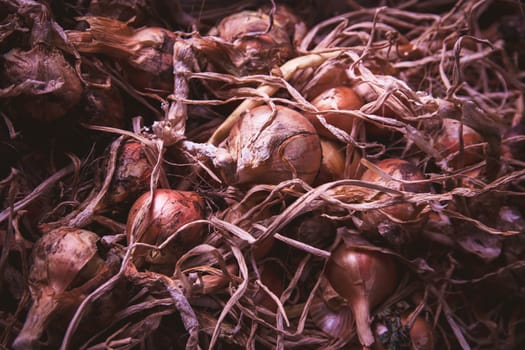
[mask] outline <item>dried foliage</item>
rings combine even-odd
[[[408,1],[195,1],[120,0],[63,1],[0,0],[0,340],[2,349],[265,349],[520,349],[525,347],[525,96],[525,6],[516,0]],[[356,311],[354,297],[366,291],[366,310]],[[358,292],[342,292],[349,283],[364,287]],[[343,254],[353,251],[365,267]],[[342,270],[352,265],[351,278]]]

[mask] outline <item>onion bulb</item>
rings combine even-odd
[[[225,147],[236,162],[236,170],[230,181],[236,184],[275,184],[294,178],[299,178],[312,185],[321,165],[321,147],[319,138],[314,127],[303,115],[287,107],[277,106],[274,115],[271,108],[264,105],[245,112],[241,119],[232,129],[226,142]]]
[[[362,99],[356,94],[352,88],[345,86],[339,86],[337,87],[331,88],[321,93],[312,100],[312,105],[321,111],[330,110],[358,110],[363,104]],[[355,117],[349,115],[341,114],[335,112],[321,115],[326,121],[326,122],[344,131],[349,134],[351,133]],[[308,114],[307,116],[317,130],[320,136],[330,139],[337,139],[332,133],[321,124],[316,115]]]
[[[411,326],[409,332],[411,343],[411,350],[433,350],[435,346],[435,336],[430,323],[426,319],[421,316],[417,316]],[[404,315],[401,319],[401,323],[405,326],[407,326],[408,320],[408,315]]]
[[[270,260],[262,263],[260,273],[261,283],[269,289],[274,294],[279,298],[285,288],[285,283],[284,278],[285,274],[282,267],[277,263]],[[269,310],[275,312],[277,309],[277,304],[269,294],[260,288],[255,294],[253,298],[255,305],[260,305]]]
[[[231,61],[239,70],[240,75],[263,73],[268,73],[274,66],[279,66],[295,55],[295,44],[306,34],[306,25],[284,5],[277,5],[272,17],[268,16],[269,9],[262,9],[258,11],[243,11],[224,18],[219,23],[216,27],[211,29],[208,35],[217,36],[232,45],[233,49],[229,54]],[[213,61],[213,54],[209,58]]]
[[[445,118],[443,121],[442,128],[436,138],[435,142],[435,146],[441,153],[444,157],[453,156],[448,163],[450,167],[457,168],[462,165],[464,166],[473,164],[484,159],[484,153],[482,145],[474,146],[483,142],[482,136],[473,129],[465,125],[463,125],[462,135],[464,147],[463,158],[463,163],[460,165],[460,131],[461,123],[455,119]]]
[[[44,48],[41,44],[27,51],[16,48],[4,54],[0,59],[0,76],[1,80],[0,97],[6,97],[13,98],[12,109],[11,113],[19,117],[28,117],[39,122],[49,122],[57,120],[63,117],[80,101],[83,89],[80,80],[75,71],[67,61],[60,50]]]
[[[127,240],[129,244],[137,242],[155,245],[159,245],[184,225],[196,220],[205,219],[204,202],[201,196],[195,192],[166,189],[156,189],[153,193],[147,192],[138,198],[130,209],[126,229]],[[191,248],[202,242],[205,237],[205,232],[202,225],[194,225],[178,233],[162,251],[158,254],[145,247],[136,247],[133,257],[133,261],[138,268],[146,261],[155,264],[175,263],[175,259]],[[151,205],[149,200],[152,195]]]
[[[98,272],[104,265],[104,261],[98,256],[96,244],[99,238],[95,233],[82,229],[61,227],[44,235],[35,243],[32,254],[33,263],[29,274],[28,283],[33,303],[28,313],[23,327],[13,344],[15,350],[35,349],[43,332],[47,329],[51,318],[59,312],[72,304],[78,305],[82,300],[82,294],[68,293],[67,298],[61,299],[66,291],[80,286],[96,276]]]
[[[370,327],[371,323],[370,310],[383,302],[393,294],[399,282],[397,265],[393,258],[388,255],[381,253],[356,249],[343,243],[334,250],[326,265],[325,275],[336,292],[347,300],[348,304],[354,312],[359,340],[362,345],[368,347],[374,343],[374,336]]]
[[[386,239],[392,243],[396,244],[400,244],[408,237],[404,237],[405,231],[409,230],[411,224],[415,225],[414,229],[425,219],[421,215],[421,208],[411,203],[398,203],[383,208],[369,210],[362,213],[363,227],[361,228],[365,231],[379,232]],[[375,165],[387,175],[385,176],[375,169],[367,169],[362,175],[361,180],[380,185],[395,190],[420,193],[429,192],[430,187],[427,182],[413,183],[404,183],[397,180],[408,181],[414,181],[425,180],[424,176],[416,166],[404,160],[395,158],[389,158],[380,161]],[[376,194],[376,199],[388,198],[388,194]]]
[[[138,196],[145,192],[149,189],[149,179],[152,173],[153,166],[147,159],[145,151],[145,146],[139,142],[134,140],[130,140],[123,143],[120,147],[116,166],[106,198],[107,203],[113,205],[122,205],[136,200]]]

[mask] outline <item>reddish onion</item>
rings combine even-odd
[[[361,178],[362,180],[380,185],[391,189],[412,192],[421,193],[428,192],[430,188],[429,184],[425,182],[417,183],[405,183],[395,180],[412,181],[425,180],[424,176],[416,166],[404,160],[395,158],[390,158],[379,161],[376,165],[379,169],[388,175],[384,177],[380,172],[373,169],[367,169],[363,174]],[[374,209],[362,213],[363,226],[363,230],[368,231],[378,231],[385,239],[396,241],[402,237],[398,237],[400,225],[388,218],[387,215],[392,217],[395,221],[420,223],[424,218],[420,217],[421,209],[415,205],[410,203],[401,203],[378,209]],[[380,194],[377,199],[386,198],[388,194]],[[405,225],[404,229],[408,229],[408,225]]]
[[[359,340],[363,346],[368,347],[374,343],[374,337],[370,327],[371,321],[370,310],[385,301],[395,290],[398,284],[398,270],[395,260],[388,255],[377,252],[356,249],[343,243],[334,250],[326,266],[325,275],[333,287],[342,297],[346,298],[347,302],[354,312]]]
[[[426,319],[421,316],[417,316],[413,322],[409,331],[411,342],[411,350],[433,350],[435,346],[435,336],[430,323]],[[407,326],[408,320],[408,314],[406,314],[401,317],[401,323],[405,326]]]
[[[312,104],[321,111],[330,110],[358,110],[363,104],[363,100],[356,94],[352,88],[345,86],[339,86],[337,87],[331,88],[321,93],[312,100]],[[351,133],[355,118],[349,115],[334,113],[328,113],[322,115],[328,124],[330,124],[344,131],[349,134]],[[307,114],[307,116],[317,130],[320,136],[330,139],[337,139],[332,133],[321,124],[316,115]]]
[[[435,143],[436,147],[444,157],[452,156],[452,159],[448,163],[451,167],[456,168],[463,166],[470,165],[483,160],[484,156],[483,146],[472,146],[483,142],[482,136],[473,129],[465,125],[463,125],[462,135],[464,147],[463,158],[463,164],[460,164],[460,154],[452,155],[460,152],[460,131],[461,123],[455,119],[445,118],[443,121],[442,128],[436,138]]]
[[[270,291],[278,297],[281,295],[285,288],[284,273],[283,268],[277,263],[270,260],[263,263],[261,266],[260,276],[262,284],[266,286]],[[255,305],[260,305],[269,310],[275,312],[277,309],[277,305],[273,298],[265,291],[260,288],[255,294],[253,298]]]
[[[130,210],[127,222],[126,232],[129,243],[139,242],[154,245],[159,245],[184,225],[193,221],[203,219],[205,215],[204,208],[204,202],[201,196],[195,192],[166,189],[155,189],[150,207],[149,200],[152,192],[147,192],[138,198]],[[175,263],[175,259],[191,248],[202,242],[206,234],[201,224],[187,228],[179,233],[161,253],[162,255],[151,255],[151,250],[145,247],[137,247],[134,253],[134,263],[139,267],[146,261],[156,264]]]
[[[239,121],[232,129],[225,145],[230,154],[236,162],[236,170],[230,181],[239,184],[263,183],[274,184],[297,177],[310,184],[314,181],[321,163],[321,147],[319,138],[315,129],[309,121],[301,114],[289,108],[276,105],[275,116],[270,107],[263,105],[247,111]]]

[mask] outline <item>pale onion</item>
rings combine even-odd
[[[233,49],[229,56],[232,62],[240,71],[240,75],[263,73],[268,73],[273,67],[281,65],[295,55],[295,45],[304,35],[306,31],[306,25],[286,6],[278,4],[273,15],[273,22],[270,21],[269,8],[265,8],[258,11],[243,11],[226,17],[220,21],[218,25],[210,30],[209,35],[217,36],[227,42],[232,44]]]
[[[247,111],[232,129],[226,142],[225,147],[236,163],[235,173],[231,175],[230,182],[234,184],[275,184],[294,178],[299,178],[310,184],[314,181],[321,164],[321,147],[319,138],[314,127],[302,114],[287,107],[277,106],[275,116],[270,107],[263,105]]]
[[[28,279],[28,283],[33,303],[28,313],[23,327],[12,345],[15,350],[28,350],[38,347],[38,341],[47,328],[51,319],[60,310],[75,304],[79,305],[82,300],[82,295],[71,293],[62,301],[63,294],[70,289],[83,284],[95,276],[105,262],[98,256],[96,244],[99,238],[96,234],[90,231],[75,228],[61,227],[42,236],[34,245],[32,255],[32,264]]]
[[[393,294],[399,282],[398,269],[395,260],[390,256],[383,253],[356,249],[343,243],[333,251],[325,269],[325,275],[334,289],[338,293],[347,300],[348,305],[352,308],[356,322],[358,336],[361,344],[368,347],[374,343],[374,336],[370,327],[371,323],[370,311],[382,303]]]
[[[152,192],[146,192],[136,200],[129,212],[126,229],[128,244],[138,242],[153,245],[160,245],[184,225],[197,220],[204,219],[205,214],[203,198],[195,192],[189,191],[181,191],[169,189],[156,189],[153,193],[152,202],[148,203]],[[155,264],[174,264],[176,259],[191,248],[199,244],[204,240],[206,234],[202,224],[196,224],[178,233],[161,252],[155,251],[145,247],[136,247],[133,257],[133,262],[140,268],[145,261]]]

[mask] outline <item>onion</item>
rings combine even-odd
[[[362,99],[356,94],[352,88],[345,86],[339,86],[337,87],[331,88],[323,92],[312,100],[312,104],[321,111],[330,110],[358,110],[363,104]],[[328,113],[322,115],[328,124],[330,124],[344,131],[349,134],[351,133],[355,118],[351,116],[337,113]],[[320,136],[330,139],[337,139],[329,130],[324,127],[315,115],[308,114],[307,116],[317,130]]]
[[[525,120],[517,124],[510,128],[505,132],[504,139],[508,139],[508,142],[505,142],[502,146],[502,157],[509,159],[513,159],[523,161],[525,160]]]
[[[409,333],[411,341],[411,350],[433,350],[435,347],[435,338],[434,333],[430,324],[426,319],[418,315],[413,322],[409,330]],[[406,314],[401,317],[401,323],[405,326],[407,326],[408,320],[408,314]]]
[[[267,287],[270,291],[278,297],[281,295],[285,288],[285,283],[284,278],[285,274],[282,267],[277,263],[270,260],[263,263],[260,267],[260,276],[262,284]],[[273,312],[277,311],[277,304],[268,293],[260,288],[255,294],[253,298],[255,305],[259,305]]]
[[[435,146],[441,153],[444,157],[453,156],[448,163],[450,167],[457,168],[461,166],[471,165],[484,159],[484,151],[481,145],[473,147],[475,145],[483,142],[482,136],[473,129],[465,125],[463,125],[462,135],[464,147],[463,158],[462,164],[460,164],[460,157],[459,153],[460,149],[460,129],[461,123],[455,119],[445,118],[441,129],[435,140]]]
[[[101,126],[105,126],[122,129],[125,127],[124,105],[122,97],[118,89],[113,86],[106,88],[102,88],[91,86],[87,86],[84,90],[81,103],[78,104],[81,106],[80,115],[80,120],[84,123]]]
[[[153,167],[147,159],[145,151],[145,147],[141,142],[130,140],[121,144],[117,160],[116,168],[111,181],[110,187],[105,199],[107,204],[114,206],[126,204],[136,200],[138,196],[145,192],[149,189],[149,179],[152,173]]]
[[[236,170],[230,182],[237,184],[275,184],[294,178],[299,178],[310,184],[314,181],[321,163],[321,147],[319,138],[314,128],[308,120],[299,113],[287,107],[277,106],[275,116],[269,106],[260,106],[250,110],[246,111],[241,119],[232,129],[225,145],[226,148],[236,162]]]
[[[318,186],[327,182],[338,180],[344,178],[345,164],[344,145],[343,147],[335,142],[321,138],[322,162],[319,171],[315,180],[314,185]]]
[[[426,216],[421,216],[421,208],[411,203],[399,203],[383,208],[366,211],[362,213],[363,227],[363,231],[378,232],[386,239],[390,242],[398,245],[404,242],[406,232],[417,228],[424,220]],[[379,161],[376,165],[381,171],[385,172],[389,176],[384,176],[378,171],[371,169],[367,169],[362,175],[361,180],[380,185],[391,189],[419,193],[429,192],[430,188],[427,182],[419,183],[403,183],[395,180],[412,181],[425,180],[424,176],[417,167],[405,160],[394,158],[390,158]],[[379,194],[376,199],[386,198],[388,194]],[[387,217],[391,215],[394,221]],[[412,228],[410,224],[414,225]]]
[[[209,35],[217,36],[233,45],[233,53],[229,55],[233,63],[240,71],[240,75],[263,73],[268,73],[274,66],[279,66],[295,55],[295,43],[299,41],[306,32],[306,25],[284,5],[277,5],[273,14],[273,20],[267,13],[270,9],[262,9],[258,11],[245,11],[234,14],[221,20],[217,26],[210,31]],[[210,58],[213,62],[212,54]]]
[[[127,240],[129,244],[137,242],[155,245],[159,245],[184,225],[196,220],[205,219],[204,202],[201,196],[195,192],[166,189],[156,189],[153,193],[153,198],[150,205],[149,201],[152,192],[147,192],[138,198],[131,208],[128,217],[126,229]],[[178,233],[176,237],[158,254],[152,252],[148,247],[136,247],[133,257],[133,261],[137,267],[141,267],[145,261],[159,265],[171,263],[175,263],[176,259],[188,250],[202,242],[206,236],[202,225],[194,225]]]
[[[80,286],[95,277],[104,264],[103,260],[98,256],[96,244],[99,238],[95,233],[85,230],[74,228],[61,227],[42,236],[34,245],[32,256],[33,263],[30,271],[28,283],[33,302],[23,327],[13,344],[14,350],[34,349],[43,332],[47,329],[51,318],[61,310],[79,304],[82,300],[82,294],[67,293],[67,298],[62,299],[66,291]]]
[[[4,54],[0,61],[0,75],[3,89],[0,89],[0,97],[13,97],[10,113],[20,118],[27,117],[37,121],[50,122],[62,118],[80,101],[83,88],[79,78],[60,50],[46,48],[41,45],[37,45],[29,51],[25,51],[15,48]]]
[[[348,305],[352,308],[355,316],[358,336],[362,345],[368,347],[374,343],[374,337],[370,327],[371,321],[370,310],[386,300],[395,290],[399,282],[397,265],[393,258],[383,253],[360,250],[347,245],[343,243],[334,250],[326,266],[325,275],[336,292],[347,300]]]

